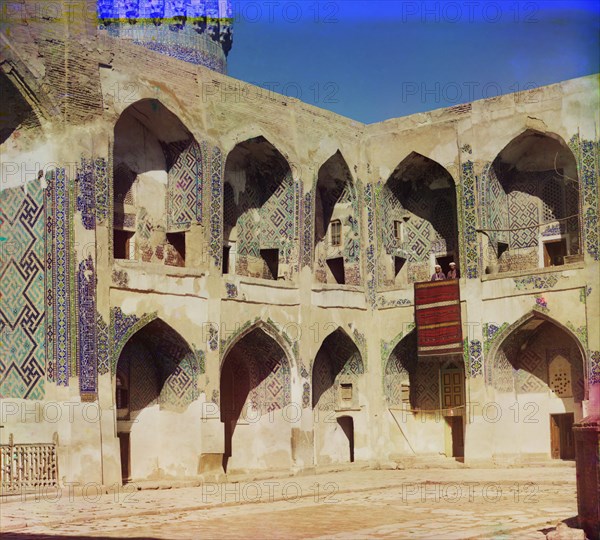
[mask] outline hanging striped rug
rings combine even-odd
[[[415,315],[417,333],[418,357],[462,354],[463,350],[459,279],[450,280],[414,283]]]

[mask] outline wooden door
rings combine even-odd
[[[445,368],[442,372],[442,408],[448,409],[450,408],[463,406],[464,402],[463,393],[464,383],[462,370],[458,368]]]
[[[561,459],[568,460],[575,459],[575,449],[574,438],[572,428],[574,421],[574,413],[559,414],[551,415],[551,457],[554,459]]]

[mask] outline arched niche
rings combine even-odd
[[[296,235],[294,230],[295,196],[291,167],[281,153],[262,135],[237,144],[228,155],[225,164],[223,218],[223,273],[277,280],[290,279],[293,273],[293,246]]]
[[[485,236],[484,263],[487,273],[532,270],[541,267],[559,266],[576,259],[582,253],[579,211],[579,186],[576,161],[571,151],[561,138],[553,134],[526,130],[511,141],[504,147],[484,173],[482,188],[483,205],[482,206]]]
[[[158,100],[145,99],[128,106],[119,118],[114,129],[113,171],[114,182],[113,186],[114,208],[113,254],[115,259],[137,260],[173,266],[185,266],[187,233],[192,223],[201,221],[202,193],[202,158],[199,144],[180,119]]]
[[[413,151],[397,166],[384,185],[382,191],[382,206],[380,214],[380,227],[384,252],[381,254],[383,278],[383,283],[387,286],[405,286],[411,283],[430,279],[434,264],[440,264],[444,272],[449,271],[449,263],[453,261],[460,267],[459,257],[456,194],[454,180],[448,171],[438,163]]]

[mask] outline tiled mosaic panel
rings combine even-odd
[[[210,209],[210,248],[212,257],[217,268],[220,268],[222,263],[222,249],[223,233],[222,229],[223,211],[223,187],[222,183],[223,171],[223,167],[222,152],[218,147],[214,147],[212,152],[211,165],[211,175],[210,184],[211,188]]]
[[[157,399],[161,408],[178,411],[184,409],[199,396],[198,377],[203,367],[197,355],[174,330],[161,320],[157,319],[149,323],[131,337],[123,349],[118,360],[117,370],[121,369],[121,364],[133,366],[138,361],[141,354],[143,360],[136,368],[137,378],[140,382],[140,388],[135,388],[136,382],[131,380],[129,385],[133,403],[134,391],[141,395],[142,401],[147,402]],[[147,393],[151,391],[155,393],[151,396]],[[156,381],[153,385],[147,381]]]
[[[538,224],[540,223],[539,214],[539,202],[535,196],[537,191],[537,183],[531,180],[516,183],[512,186],[512,190],[508,195],[509,227],[511,230],[509,237],[509,245],[511,249],[516,249],[534,247],[538,245]]]
[[[587,252],[596,261],[600,260],[600,241],[598,211],[598,178],[600,174],[598,159],[598,144],[592,141],[582,140],[580,148],[581,152],[581,156],[579,164],[581,178],[583,186],[583,203],[584,215],[583,217]]]
[[[570,233],[570,254],[580,253],[577,217],[565,220],[569,216],[577,216],[579,194],[577,186],[574,182],[562,180],[554,170],[535,172],[520,172],[508,183],[503,183],[497,178],[495,169],[491,164],[487,164],[484,169],[481,202],[482,221],[488,230],[488,260],[495,262],[498,241],[507,242],[513,253],[507,252],[500,259],[500,271],[526,270],[538,267],[537,248],[540,234],[546,236]],[[506,231],[497,231],[493,229],[512,229],[510,233]],[[540,228],[541,223],[548,223]]]
[[[77,374],[77,357],[75,332],[77,328],[76,311],[76,296],[73,227],[75,200],[73,194],[75,190],[74,182],[68,180],[64,169],[59,168],[46,174],[47,184],[45,202],[47,218],[46,224],[46,302],[48,318],[46,326],[46,357],[49,380],[54,380],[60,386],[68,386],[69,376]]]
[[[547,393],[552,390],[559,397],[574,397],[576,402],[580,402],[584,395],[583,360],[572,338],[551,323],[543,323],[543,327],[533,330],[516,330],[507,337],[498,350],[493,362],[490,384],[497,390],[503,392],[514,392],[518,394],[533,393]],[[526,343],[526,348],[521,350]]]
[[[406,188],[401,179],[394,178],[388,181],[381,191],[382,203],[379,219],[382,241],[386,254],[403,257],[409,261],[408,273],[410,281],[421,278],[421,273],[415,269],[425,263],[429,265],[430,254],[443,255],[453,252],[456,259],[458,259],[457,246],[457,234],[456,198],[453,187],[432,191],[424,185],[405,194]],[[394,221],[402,221],[406,215],[412,216],[405,224],[405,237],[403,242],[394,237]],[[427,275],[427,279],[430,273],[428,268]]]
[[[439,380],[441,363],[439,359],[422,361],[417,358],[417,337],[415,331],[411,331],[395,346],[385,366],[384,379],[384,393],[389,404],[396,406],[402,404],[401,393],[401,384],[409,383],[410,408],[425,411],[439,410],[440,406],[440,393]]]
[[[291,378],[289,362],[284,351],[275,340],[260,329],[256,329],[240,339],[227,354],[223,363],[231,362],[232,370],[249,383],[250,392],[247,397],[247,403],[251,403],[253,408],[262,414],[283,408],[291,402]]]
[[[342,221],[342,236],[344,244],[342,249],[330,246],[330,236],[325,233],[315,249],[320,260],[316,261],[317,272],[316,270],[317,281],[327,282],[326,262],[326,258],[337,256],[344,257],[344,278],[345,284],[354,285],[361,285],[360,256],[360,220],[359,199],[356,187],[349,180],[336,182],[335,187],[330,189],[323,189],[316,185],[319,192],[319,200],[315,211],[321,212],[320,208],[325,208],[325,216],[309,216],[311,220],[320,222],[328,215],[334,215],[335,208],[351,207],[348,217]],[[329,224],[321,223],[320,228],[327,228]],[[339,254],[335,253],[339,249]]]
[[[202,157],[200,145],[193,139],[186,141],[181,141],[169,144],[167,150],[168,176],[167,199],[167,227],[170,232],[188,229],[192,222],[202,222],[202,200],[203,180]]]
[[[91,256],[80,262],[77,276],[78,288],[78,315],[79,379],[80,392],[83,400],[94,400],[96,396],[98,367],[96,326],[97,322],[96,299],[96,275],[93,260]]]
[[[313,230],[314,222],[312,218],[313,212],[314,190],[312,190],[304,195],[302,208],[303,224],[303,232],[302,261],[301,266],[303,267],[307,266],[312,268],[313,252]]]
[[[338,389],[340,379],[353,381],[355,387],[358,376],[364,373],[364,364],[359,350],[350,337],[339,328],[325,339],[314,360],[312,379],[313,395],[313,407],[323,410],[332,410],[336,408]],[[354,392],[358,391],[354,388]]]
[[[45,375],[45,318],[46,314],[45,297],[45,226],[44,193],[39,181],[28,183],[26,192],[23,188],[5,189],[0,192],[0,232],[7,240],[0,242],[0,351],[0,398],[42,399],[44,395]]]
[[[109,372],[111,368],[110,359],[111,361],[111,346],[109,326],[104,320],[102,316],[97,312],[96,317],[97,351],[98,359],[97,357],[98,373],[99,375],[103,375]]]
[[[265,172],[264,165],[260,167],[248,167],[245,172],[247,176],[244,192],[239,195],[237,204],[228,194],[229,190],[225,191],[225,205],[224,212],[228,225],[232,226],[234,221],[237,227],[237,247],[238,261],[236,273],[240,275],[251,275],[247,264],[249,259],[259,259],[261,249],[279,249],[279,265],[292,263],[292,254],[297,249],[296,212],[298,208],[295,200],[296,188],[291,171],[287,165],[285,170]],[[278,278],[267,274],[266,264],[263,271],[257,274],[253,273],[254,277]],[[278,168],[279,164],[270,164]],[[266,177],[268,182],[263,182]]]
[[[513,278],[517,290],[526,290],[549,289],[553,288],[559,281],[562,274],[556,273],[554,274],[544,274],[537,276],[529,276],[522,278]]]
[[[96,158],[94,162],[94,173],[96,216],[97,223],[104,223],[108,217],[110,205],[109,196],[108,173],[108,169],[107,160],[104,158]]]
[[[458,198],[462,204],[461,211],[462,209],[463,244],[464,246],[463,253],[466,260],[462,264],[465,268],[463,275],[471,279],[479,277],[479,269],[477,235],[476,231],[477,227],[476,200],[476,180],[473,168],[473,162],[469,160],[462,163],[461,174],[461,192]]]
[[[79,193],[77,197],[77,210],[81,212],[81,217],[84,228],[92,231],[95,227],[95,207],[96,201],[94,179],[94,163],[90,160],[82,158],[81,163],[77,168],[76,175],[76,181]]]
[[[589,358],[589,384],[600,384],[600,351],[590,351]]]
[[[483,374],[483,356],[482,343],[478,340],[470,340],[468,346],[469,371],[470,377],[475,377],[479,376]]]
[[[367,233],[368,243],[366,252],[367,262],[367,297],[372,308],[375,309],[376,305],[377,271],[376,273],[376,248],[375,227],[377,200],[378,198],[374,184],[368,183],[365,188],[365,203],[367,210]]]
[[[398,406],[402,404],[401,387],[402,384],[409,384],[411,388],[411,403],[414,403],[413,395],[415,390],[411,384],[411,376],[414,378],[417,368],[417,351],[416,332],[411,332],[403,339],[396,344],[391,353],[385,366],[384,377],[384,393],[387,400],[390,405]]]
[[[96,223],[104,223],[108,215],[109,208],[108,177],[106,160],[103,158],[89,159],[82,157],[81,162],[78,164],[76,172],[76,183],[78,190],[76,205],[77,210],[81,212],[82,223],[87,230],[94,230]]]
[[[436,410],[440,408],[440,398],[439,377],[440,363],[436,361],[418,361],[415,379],[415,392],[418,408],[422,410]]]

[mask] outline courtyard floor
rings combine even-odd
[[[544,540],[546,533],[559,522],[576,516],[577,510],[574,466],[496,469],[442,469],[370,470],[358,467],[346,471],[308,476],[298,476],[167,489],[139,490],[135,484],[110,488],[108,494],[100,494],[96,485],[79,486],[71,493],[66,489],[33,495],[4,497],[0,511],[0,530],[3,538],[112,537],[182,539],[275,539],[480,539]]]

